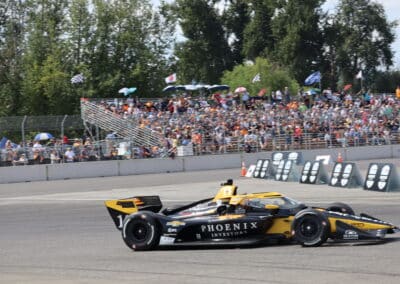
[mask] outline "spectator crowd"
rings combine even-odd
[[[126,144],[122,145],[124,149],[121,153],[121,145],[114,136],[110,137],[102,144],[94,143],[88,136],[70,141],[66,138],[48,140],[45,144],[40,141],[34,141],[16,147],[7,142],[2,152],[2,161],[10,165],[15,165],[85,161],[104,159],[164,157],[174,157],[179,146],[191,147],[195,155],[244,151],[249,152],[255,151],[301,149],[307,147],[343,147],[367,145],[380,145],[400,142],[398,138],[400,98],[390,95],[378,95],[365,91],[355,94],[348,92],[335,93],[328,89],[319,94],[299,91],[297,95],[289,95],[286,87],[282,92],[278,90],[267,95],[252,97],[246,92],[238,94],[227,92],[218,92],[209,96],[195,95],[183,93],[162,98],[143,101],[134,98],[105,100],[97,101],[98,107],[119,117],[128,120],[133,120],[142,128],[147,128],[159,134],[162,143],[161,147],[144,145],[132,149]]]
[[[284,92],[279,91],[273,92],[269,96],[251,97],[247,94],[216,93],[209,97],[196,97],[185,94],[175,95],[169,98],[140,102],[130,99],[124,101],[112,102],[103,101],[98,102],[104,109],[126,119],[134,119],[142,128],[147,127],[157,132],[165,139],[168,149],[172,149],[178,146],[192,144],[195,154],[212,153],[226,153],[229,149],[249,152],[258,150],[299,149],[306,143],[323,147],[344,147],[366,145],[379,145],[397,143],[397,136],[399,125],[399,98],[386,94],[376,95],[366,91],[355,94],[348,92],[335,93],[328,89],[320,95],[300,92],[295,96],[288,95],[286,87]]]

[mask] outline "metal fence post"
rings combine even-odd
[[[64,139],[64,125],[66,118],[67,120],[68,115],[65,115],[61,123],[61,139]]]
[[[25,115],[21,124],[21,131],[23,146],[23,147],[27,146],[25,144],[25,129],[24,131],[25,126],[25,122],[27,118],[27,116]]]

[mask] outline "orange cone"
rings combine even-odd
[[[245,177],[247,173],[246,166],[245,168],[245,164],[246,163],[242,162],[241,173],[241,177]]]
[[[341,153],[340,152],[338,153],[337,162],[341,162],[339,163],[343,162],[343,159]]]

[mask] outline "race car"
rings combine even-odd
[[[325,208],[308,206],[277,192],[265,192],[245,194],[238,194],[237,189],[232,180],[227,180],[221,187],[215,197],[205,199],[174,208],[166,208],[161,210],[163,206],[159,196],[137,196],[131,198],[105,201],[106,206],[117,228],[122,231],[122,237],[126,245],[133,250],[152,250],[159,246],[200,245],[204,246],[215,245],[253,245],[271,242],[279,243],[281,241],[296,242],[305,247],[321,246],[329,239],[340,241],[360,241],[364,240],[373,241],[383,240],[386,234],[398,232],[399,228],[392,224],[365,214],[356,215],[351,207],[343,203],[333,203]]]

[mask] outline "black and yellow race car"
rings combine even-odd
[[[202,200],[179,207],[162,209],[162,204],[159,196],[139,196],[125,199],[107,200],[105,204],[117,228],[122,231],[122,237],[127,246],[134,250],[151,250],[159,246],[198,245],[232,245],[236,246],[263,243],[267,242],[292,241],[299,243],[305,247],[318,246],[324,243],[329,239],[343,241],[382,240],[386,234],[398,232],[399,228],[392,224],[364,214],[356,215],[351,207],[343,203],[334,203],[324,208],[310,207],[276,192],[267,192],[244,194],[237,194],[237,187],[233,184],[232,180],[228,180],[221,188],[215,197]]]

